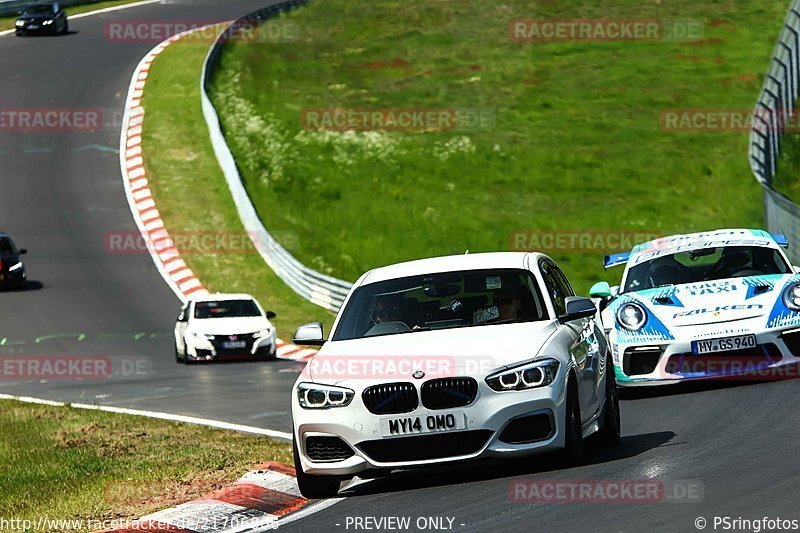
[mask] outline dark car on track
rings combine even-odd
[[[21,256],[27,253],[27,249],[18,249],[11,237],[4,233],[0,233],[0,288],[20,289],[26,287],[26,272],[24,264],[21,260]]]
[[[36,3],[28,6],[22,13],[16,21],[15,25],[16,29],[16,35],[20,36],[32,33],[44,33],[55,34],[68,32],[68,20],[66,12],[58,3]]]

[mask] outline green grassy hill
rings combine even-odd
[[[366,269],[392,262],[452,252],[509,250],[515,231],[576,234],[587,232],[665,234],[729,226],[756,227],[763,223],[761,192],[748,168],[746,131],[685,132],[665,129],[661,117],[669,109],[752,109],[788,5],[773,0],[713,1],[680,0],[565,2],[509,0],[499,3],[470,0],[330,0],[313,3],[269,23],[273,36],[288,28],[299,31],[293,42],[241,42],[228,44],[212,95],[249,191],[268,229],[296,236],[294,253],[307,265],[352,281]],[[702,29],[702,37],[692,42],[643,41],[510,42],[509,23],[515,18],[604,19],[689,20]],[[312,132],[302,126],[307,110],[348,109],[487,109],[493,123],[483,127],[440,131]],[[578,253],[560,246],[550,250],[582,293],[604,275],[600,248]]]

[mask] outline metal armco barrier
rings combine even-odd
[[[750,166],[757,180],[763,185],[764,193],[766,226],[771,233],[784,233],[789,238],[790,246],[787,252],[794,264],[800,264],[800,206],[774,190],[772,186],[787,120],[795,115],[795,109],[800,83],[800,0],[792,0],[784,24],[773,53],[763,86],[754,110],[750,138],[748,156]]]
[[[202,107],[216,157],[224,174],[242,223],[251,236],[262,257],[269,267],[290,287],[300,296],[313,303],[332,311],[338,311],[352,286],[349,282],[337,279],[315,271],[304,265],[279,244],[262,223],[244,187],[241,176],[233,156],[225,140],[218,115],[207,93],[208,85],[213,69],[217,67],[219,56],[225,40],[231,35],[227,31],[221,33],[210,50],[204,64],[201,82]],[[242,17],[233,23],[230,28],[235,32],[237,27],[246,27],[245,23],[264,20],[307,3],[305,0],[292,0],[284,2],[280,2]]]

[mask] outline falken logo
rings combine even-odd
[[[762,309],[764,305],[758,304],[738,304],[736,305],[731,305],[719,306],[712,308],[701,308],[674,314],[673,318],[688,316],[693,316],[712,313],[716,316],[726,311]]]

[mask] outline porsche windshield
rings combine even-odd
[[[260,316],[261,314],[255,303],[251,300],[227,300],[229,301],[211,302],[197,302],[195,306],[195,312],[194,314],[196,319],[220,318],[243,317],[251,317]]]
[[[547,319],[547,312],[534,279],[529,271],[510,269],[462,271],[401,278],[365,285],[356,290],[348,302],[332,340],[344,340],[375,336],[472,326],[535,321]]]
[[[656,257],[630,268],[626,277],[623,292],[637,291],[664,286],[759,275],[784,274],[793,272],[777,249],[758,246],[729,246],[727,247],[705,248]]]

